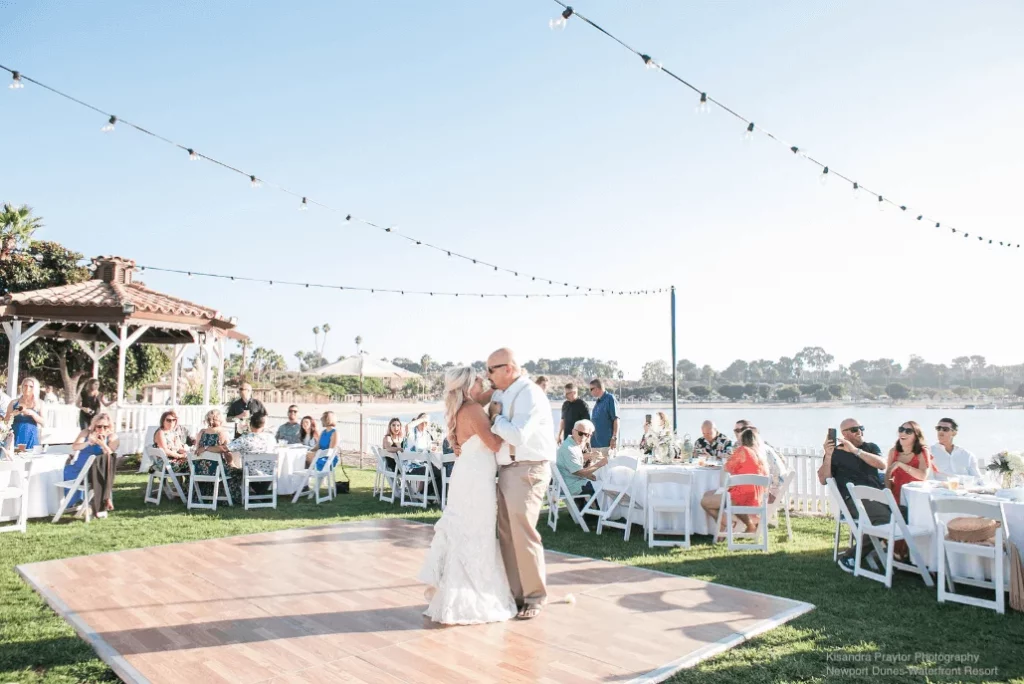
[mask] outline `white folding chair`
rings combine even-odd
[[[303,484],[298,488],[293,497],[292,503],[296,503],[301,496],[311,496],[316,504],[332,500],[336,495],[336,486],[334,470],[339,460],[335,449],[322,449],[317,452],[310,466],[303,470],[295,472],[295,476],[303,477]],[[326,481],[326,493],[321,497],[322,488]]]
[[[155,466],[155,461],[152,453],[150,449],[154,448],[154,440],[156,432],[158,428],[154,425],[147,428],[141,452],[140,464],[137,472],[140,474],[148,473],[151,467]]]
[[[767,489],[770,484],[770,477],[762,475],[735,475],[727,474],[713,541],[717,541],[720,536],[721,524],[724,517],[726,525],[727,550],[760,550],[768,553],[768,518]],[[730,490],[733,486],[753,485],[764,488],[760,506],[738,506],[733,503]],[[734,519],[735,515],[758,515],[758,528],[752,533],[734,531]],[[761,541],[753,543],[742,543],[734,540],[741,539],[757,539],[760,536]]]
[[[427,508],[430,502],[439,502],[439,497],[435,487],[437,487],[427,455],[416,452],[402,452],[395,454],[400,478],[400,505]],[[411,471],[419,465],[423,465],[423,472],[418,474]],[[416,487],[419,483],[423,486],[422,492],[417,492]],[[434,494],[430,493],[433,488]]]
[[[953,498],[931,498],[931,507],[935,524],[938,570],[937,586],[939,603],[950,601],[978,607],[994,609],[999,614],[1005,614],[1005,595],[1006,591],[1004,545],[1006,519],[1002,503]],[[972,516],[995,520],[998,524],[994,534],[994,544],[957,542],[948,539],[947,521],[950,516]],[[950,558],[957,555],[992,560],[992,581],[955,575]],[[992,601],[956,593],[956,583],[994,590],[995,596]]]
[[[589,532],[589,528],[584,520],[579,508],[569,491],[557,467],[551,466],[552,484],[549,490],[548,500],[549,508],[549,516],[548,523],[552,530],[556,530],[560,503],[564,501],[571,518],[582,528],[584,532]]]
[[[634,485],[639,466],[639,458],[635,456],[617,456],[609,461],[603,468],[609,477],[613,468],[621,468],[629,471],[626,481],[620,484],[613,483],[609,480],[596,480],[593,484],[595,493],[581,511],[581,515],[598,514],[596,531],[599,536],[605,527],[609,527],[624,530],[624,540],[628,542],[633,521],[632,514],[634,509],[639,508],[639,502],[634,507]],[[616,508],[623,504],[626,508],[625,520],[621,522],[611,519]],[[592,508],[596,501],[599,505],[598,509]]]
[[[441,491],[441,497],[440,504],[442,511],[446,508],[447,496],[449,484],[451,477],[448,473],[448,469],[445,467],[448,463],[452,463],[452,472],[454,475],[454,465],[457,461],[456,456],[455,453],[442,455],[441,478],[442,478]]]
[[[691,507],[692,473],[685,471],[653,468],[647,471],[645,534],[649,547],[664,546],[679,546],[689,549],[692,525],[691,520]],[[659,513],[683,514],[684,527],[682,531],[675,529],[658,529],[657,523]],[[682,488],[673,496],[659,495],[655,487],[662,484],[671,484]],[[655,535],[659,533],[665,535],[684,536],[684,541],[670,540],[658,540]]]
[[[244,510],[249,510],[255,508],[277,508],[277,483],[279,468],[279,453],[251,453],[242,455],[242,469],[243,473],[242,492]],[[250,494],[250,485],[254,483],[270,483],[270,492],[265,494]]]
[[[927,586],[932,588],[933,582],[924,557],[915,543],[916,538],[931,536],[934,530],[930,527],[909,526],[902,515],[890,490],[848,483],[848,488],[858,510],[857,548],[854,572],[854,576],[863,576],[884,583],[887,588],[891,588],[893,572],[894,568],[919,573]],[[883,540],[887,542],[885,570],[885,575],[861,567],[865,537],[871,538],[873,544]],[[890,514],[889,522],[877,525],[872,524],[864,506],[864,501],[874,501],[888,507]],[[895,561],[894,554],[895,542],[899,540],[905,541],[909,549],[911,564]],[[881,558],[883,552],[876,547],[876,551]]]
[[[785,515],[785,519],[787,534],[787,540],[792,541],[793,537],[789,507],[789,491],[795,478],[795,473],[791,472],[785,474],[781,487],[774,502],[767,502],[769,492],[765,492],[765,500],[767,503],[769,521],[775,521],[776,525],[781,525],[781,515]]]
[[[221,454],[212,452],[205,452],[199,456],[188,454],[189,476],[190,480],[187,504],[187,510],[202,509],[217,510],[218,501],[225,501],[229,506],[233,505],[225,468]],[[212,461],[215,465],[214,473],[210,475],[201,475],[196,473],[196,462],[201,460]],[[210,496],[203,496],[199,484],[212,484],[212,492]]]
[[[0,532],[27,532],[27,518],[29,501],[28,492],[28,483],[31,466],[31,461],[26,459],[20,460],[0,460],[0,473],[8,473],[9,480],[7,484],[0,487],[0,509],[5,501],[16,501],[18,508],[18,515],[13,524],[0,526]]]
[[[387,458],[392,455],[381,447],[373,447],[372,450],[376,457],[377,465],[375,480],[374,496],[378,496],[380,501],[384,501],[393,504],[398,486],[399,474],[397,470],[397,461],[395,468],[389,468],[387,462]]]
[[[91,516],[91,508],[89,504],[92,494],[89,486],[91,469],[97,456],[94,454],[89,456],[86,462],[75,479],[54,483],[58,490],[68,490],[63,496],[57,512],[51,522],[56,523],[64,513],[74,495],[80,492],[82,496],[82,506],[84,506],[84,518],[87,524]]]
[[[160,504],[162,496],[165,490],[169,498],[176,494],[181,502],[185,501],[184,491],[179,481],[188,477],[188,473],[178,473],[174,472],[169,461],[161,449],[154,447],[150,447],[144,450],[152,465],[153,472],[149,473],[144,499],[144,503]]]

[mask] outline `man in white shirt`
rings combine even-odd
[[[944,418],[937,422],[936,427],[938,442],[931,447],[934,465],[937,470],[937,479],[948,479],[955,476],[961,476],[973,477],[976,483],[981,483],[982,477],[977,460],[972,453],[954,444],[954,439],[958,433],[958,426],[954,419]]]
[[[511,589],[520,609],[519,619],[530,619],[538,615],[547,597],[543,544],[536,527],[545,495],[551,479],[551,465],[556,457],[553,422],[549,401],[541,388],[530,380],[519,366],[511,350],[502,348],[492,353],[487,361],[487,374],[495,389],[492,395],[477,398],[480,402],[491,401],[492,431],[505,442],[498,454],[498,534],[500,546]]]

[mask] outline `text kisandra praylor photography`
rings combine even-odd
[[[826,677],[898,676],[959,677],[998,676],[998,667],[983,667],[980,662],[981,656],[975,653],[935,653],[925,652],[903,653],[891,653],[879,651],[854,653],[842,651],[833,651],[826,654]]]

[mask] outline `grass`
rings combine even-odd
[[[706,580],[814,603],[816,610],[672,678],[671,682],[886,681],[1024,681],[1024,615],[1015,612],[1000,616],[991,611],[937,602],[934,589],[927,589],[918,577],[898,572],[892,590],[866,579],[856,579],[837,569],[831,559],[831,520],[806,518],[794,519],[794,542],[772,530],[770,554],[729,552],[698,541],[692,549],[647,549],[638,533],[628,544],[613,530],[599,537],[581,532],[563,514],[557,534],[541,524],[547,548]],[[370,497],[372,472],[351,470],[352,492],[329,504],[283,503],[278,510],[245,511],[237,508],[188,515],[178,503],[142,506],[144,477],[122,474],[117,480],[114,515],[86,526],[77,521],[54,525],[48,522],[30,523],[28,534],[0,534],[0,682],[63,683],[117,681],[116,677],[54,612],[14,572],[17,564],[109,551],[377,517],[437,518],[436,511],[414,514]],[[995,671],[988,675],[919,676],[874,674],[871,666],[892,667],[881,660],[868,663],[867,673],[839,676],[828,668],[858,666],[838,661],[836,653],[912,658],[918,653],[969,654],[980,658],[973,667]]]

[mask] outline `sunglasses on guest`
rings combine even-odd
[[[852,426],[854,427],[847,428],[842,430],[843,432],[858,433],[864,433],[864,426]]]
[[[508,366],[507,362],[506,364],[500,364],[492,366],[487,366],[487,372],[489,375],[495,373],[499,369]]]
[[[908,427],[900,426],[897,431],[901,434],[911,435],[915,434],[914,429]]]
[[[950,426],[944,425],[939,425],[935,427],[936,432],[937,431],[944,432],[948,432],[953,430],[954,429]]]
[[[589,438],[591,435],[591,433],[582,431],[580,430],[576,430],[575,432],[579,437],[584,438]]]

